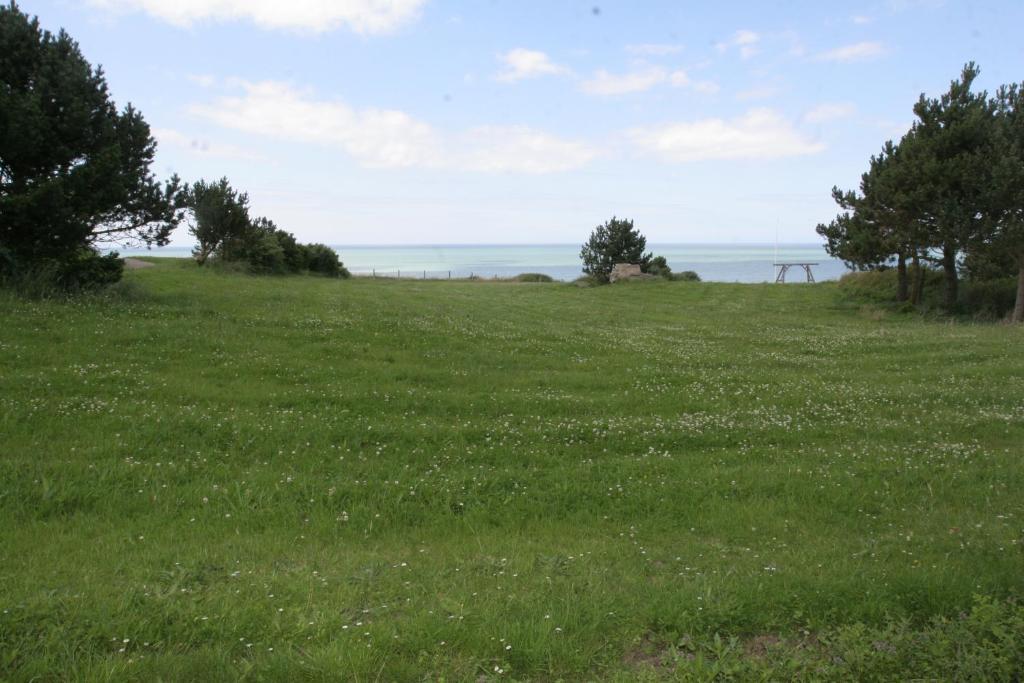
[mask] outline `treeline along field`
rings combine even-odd
[[[841,299],[835,285],[759,286],[664,282],[596,288],[541,284],[256,278],[199,269],[187,260],[127,273],[124,286],[98,298],[35,302],[4,295],[0,320],[0,673],[11,680],[298,679],[459,680],[749,676],[845,680],[927,675],[1008,679],[1020,673],[1022,562],[1024,375],[1020,328],[867,313]]]

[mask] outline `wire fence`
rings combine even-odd
[[[351,271],[353,277],[361,277],[381,279],[405,279],[428,280],[485,279],[502,279],[495,275],[486,277],[472,271],[457,271],[451,270],[443,271],[421,270],[405,270],[401,269],[383,270],[372,268],[368,270]]]

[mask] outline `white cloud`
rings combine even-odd
[[[680,69],[669,74],[669,81],[673,87],[685,87],[691,85],[691,80],[686,71]]]
[[[674,44],[635,44],[626,46],[626,51],[632,54],[640,56],[666,56],[679,53],[684,49],[684,45]]]
[[[499,81],[511,82],[548,75],[560,75],[569,73],[569,68],[553,63],[545,53],[538,51],[521,48],[517,48],[498,56],[505,65],[507,69],[496,77]]]
[[[580,87],[583,92],[591,95],[612,96],[646,91],[660,85],[667,84],[677,88],[690,87],[701,93],[717,92],[718,85],[707,81],[692,81],[687,72],[681,69],[670,71],[662,67],[652,66],[621,74],[613,74],[600,69],[589,79],[583,82]]]
[[[817,60],[822,61],[829,61],[846,63],[871,59],[884,55],[887,49],[879,42],[861,42],[840,47],[818,54]]]
[[[667,71],[660,67],[652,67],[623,74],[613,74],[603,70],[598,70],[592,77],[581,84],[581,88],[585,93],[593,95],[611,96],[645,91],[665,82],[668,77]]]
[[[747,59],[757,54],[759,51],[758,45],[760,41],[760,35],[753,31],[744,29],[736,32],[730,40],[718,43],[716,47],[718,51],[723,53],[729,51],[730,49],[737,48],[742,58]]]
[[[378,109],[357,110],[343,102],[318,100],[310,93],[279,82],[241,83],[244,94],[220,98],[215,103],[189,106],[189,112],[228,128],[272,138],[340,148],[364,166],[375,168],[425,167],[495,172],[549,173],[581,167],[598,156],[597,151],[584,143],[563,139],[524,127],[481,127],[449,135],[401,111]]]
[[[851,17],[851,21],[855,24],[860,25],[865,25],[870,23],[874,20],[870,17],[865,15],[856,15]]]
[[[214,105],[192,105],[190,112],[226,127],[250,133],[303,142],[333,144],[341,147],[365,165],[373,167],[395,167],[436,165],[441,153],[441,144],[436,133],[426,124],[418,121],[401,111],[374,109],[358,111],[341,102],[317,101],[285,84],[276,82],[244,84],[245,96],[222,98]]]
[[[716,118],[646,127],[635,128],[627,132],[628,138],[641,149],[671,162],[685,162],[705,160],[768,159],[814,154],[823,150],[824,146],[803,137],[788,121],[770,109],[755,109],[740,117],[729,121]]]
[[[856,109],[854,105],[850,103],[824,103],[813,108],[806,113],[803,118],[806,123],[822,123],[848,117],[855,113]]]
[[[191,154],[226,159],[249,161],[263,160],[261,156],[253,152],[237,146],[205,140],[187,135],[175,129],[153,128],[152,133],[158,144],[158,148],[173,147],[186,151]]]
[[[197,22],[246,20],[268,29],[293,29],[323,32],[345,26],[359,33],[382,33],[390,31],[416,18],[425,0],[290,0],[286,3],[279,0],[88,0],[95,7],[117,11],[140,11],[178,26],[190,26]]]

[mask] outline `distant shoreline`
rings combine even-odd
[[[351,274],[387,277],[416,277],[421,279],[510,278],[523,273],[541,273],[560,281],[571,281],[583,275],[578,244],[531,245],[460,245],[350,246],[332,245]],[[746,243],[716,244],[707,243],[673,244],[651,243],[648,250],[666,258],[673,272],[694,271],[706,282],[773,282],[777,273],[772,263],[781,261],[821,263],[814,270],[815,279],[821,281],[838,279],[847,270],[844,264],[828,256],[820,244],[807,243],[770,245]],[[167,256],[188,258],[192,253],[191,247],[170,246],[151,250],[122,250],[122,256]],[[789,282],[798,281],[797,275],[790,273]]]

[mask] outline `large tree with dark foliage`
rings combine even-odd
[[[586,244],[582,247],[580,255],[583,262],[583,271],[601,282],[607,282],[615,264],[620,263],[640,264],[642,271],[647,271],[652,257],[652,253],[645,253],[646,239],[634,226],[633,221],[614,217],[606,223],[595,228]]]
[[[149,170],[157,147],[141,114],[130,105],[119,111],[111,100],[102,69],[91,67],[74,40],[62,30],[53,35],[13,3],[0,7],[0,251],[6,271],[31,270],[45,263],[76,269],[84,259],[98,258],[94,247],[103,243],[164,245],[180,218],[175,202],[179,190],[177,178],[160,185]]]
[[[898,278],[897,301],[905,301],[909,298],[916,301],[917,291],[911,297],[907,262],[909,258],[914,263],[915,281],[920,279],[921,271],[919,261],[921,250],[926,244],[926,237],[922,235],[917,213],[920,203],[916,182],[913,134],[909,133],[898,145],[888,140],[878,155],[871,157],[868,171],[862,174],[859,192],[844,191],[833,187],[833,197],[843,212],[829,224],[819,224],[816,231],[826,239],[826,251],[856,270],[882,268],[895,259]]]
[[[913,109],[918,118],[914,130],[920,153],[919,157],[921,185],[926,191],[926,215],[920,216],[933,224],[933,246],[941,251],[941,264],[945,277],[944,305],[947,310],[956,308],[959,288],[958,258],[984,229],[990,210],[990,177],[993,161],[994,105],[985,92],[974,92],[971,87],[981,71],[972,61],[965,66],[960,78],[951,82],[949,90],[938,98],[927,98],[923,93]]]
[[[1012,315],[1012,322],[1024,322],[1024,83],[1005,86],[999,90],[996,97],[997,113],[997,122],[994,147],[1002,152],[993,165],[991,191],[993,214],[992,238],[990,244],[981,244],[982,257],[986,260],[1007,263],[1011,268],[1016,270],[1017,282],[1016,300]]]
[[[951,312],[988,290],[990,310],[1005,311],[1004,280],[1013,274],[1018,280],[1016,305],[1012,315],[1014,321],[1024,321],[1024,189],[1024,85],[1003,86],[994,98],[972,89],[981,70],[970,62],[945,93],[935,99],[922,95],[913,108],[918,120],[897,145],[887,143],[881,155],[872,158],[869,170],[863,175],[859,193],[833,192],[843,211],[831,224],[818,226],[818,231],[826,240],[829,253],[857,267],[879,268],[895,262],[899,273],[896,299],[907,299],[906,258],[913,260],[915,277],[910,302],[921,303],[925,262],[938,266],[943,274],[942,307]],[[960,296],[960,276],[966,276],[970,286],[965,296]]]

